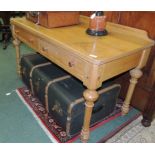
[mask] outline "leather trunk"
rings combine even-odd
[[[78,24],[79,24],[79,17],[80,15],[78,11],[47,11],[37,12],[33,11],[35,12],[27,12],[26,14],[26,18],[31,21],[47,28],[51,28],[67,26]]]
[[[57,123],[66,131],[68,136],[72,137],[81,131],[82,125],[83,125],[84,113],[85,102],[83,96],[83,91],[86,89],[81,82],[70,75],[65,71],[56,65],[51,63],[45,58],[38,54],[32,54],[34,55],[29,55],[22,57],[21,62],[21,70],[23,71],[22,78],[27,86],[30,88],[33,93],[42,103],[45,107],[48,114],[53,116]],[[115,107],[119,93],[120,89],[120,84],[113,84],[112,81],[109,81],[104,83],[102,87],[98,90],[100,95],[99,99],[97,101],[94,106],[91,121],[91,126],[102,120],[111,113],[112,113]]]
[[[53,64],[52,65],[46,66],[40,68],[36,68],[33,73],[32,76],[32,82],[34,93],[41,101],[45,106],[48,113],[53,116],[58,124],[66,131],[68,136],[72,137],[81,131],[82,125],[83,125],[84,113],[85,102],[83,96],[83,91],[86,89],[80,81],[69,75],[64,71],[57,66]],[[107,82],[103,84],[103,86],[98,90],[100,94],[101,94],[93,109],[93,112],[91,120],[91,125],[93,125],[99,122],[107,116],[113,111],[117,101],[118,96],[120,89],[120,85],[118,84],[111,84],[111,82]]]

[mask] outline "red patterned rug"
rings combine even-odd
[[[45,109],[38,99],[32,96],[29,90],[25,87],[17,89],[17,92],[19,96],[28,108],[33,114],[36,119],[49,137],[52,141],[53,142],[58,142],[63,143],[68,142],[80,142],[79,138],[79,134],[74,137],[70,139],[67,137],[66,133],[62,128],[62,127],[58,125],[54,119],[53,120],[52,116],[46,116],[45,113]],[[121,115],[121,107],[122,103],[120,100],[118,104],[117,103],[115,109],[112,113],[99,123],[91,127],[91,134],[95,136],[95,139],[90,139],[90,142],[104,142],[114,135],[119,131],[125,126],[135,119],[140,116],[141,113],[133,108],[130,109],[129,116],[125,116],[124,119]],[[113,125],[112,128],[113,129],[105,127],[108,125]],[[103,134],[100,134],[100,130],[104,131],[103,132]],[[96,138],[97,137],[99,137],[100,138]]]

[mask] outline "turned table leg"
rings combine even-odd
[[[127,95],[125,99],[124,103],[122,107],[122,115],[124,115],[128,113],[129,109],[130,103],[132,96],[133,93],[138,80],[142,75],[142,71],[140,69],[136,68],[130,71],[131,78],[130,81],[130,84],[128,90]]]
[[[21,75],[20,66],[20,41],[17,39],[16,38],[13,42],[14,45],[16,50],[16,69],[18,74]]]
[[[87,142],[89,138],[90,133],[89,130],[91,117],[92,111],[94,104],[94,102],[98,99],[99,95],[97,91],[93,90],[90,90],[88,89],[84,91],[84,94],[83,94],[86,101],[85,104],[85,113],[83,127],[81,133],[81,141],[83,142]]]

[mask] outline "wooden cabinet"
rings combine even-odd
[[[154,111],[155,111],[155,84],[155,46],[154,46],[151,51],[146,67],[143,70],[143,75],[138,84],[133,95],[132,102],[131,104],[135,107],[143,111],[143,118],[144,118],[142,122],[144,126],[149,126],[151,123]],[[155,27],[154,29],[155,23],[155,12],[106,12],[109,21],[120,24],[145,30],[147,31],[150,38],[155,39]],[[126,73],[116,78],[116,81],[120,83],[122,86],[122,90],[120,96],[125,99],[125,96],[129,83],[126,82],[129,77],[129,73]]]
[[[150,92],[149,91],[149,95],[146,106],[145,107],[143,114],[143,118],[142,122],[143,126],[147,127],[151,125],[151,122],[153,118],[155,111],[155,82],[154,85]]]

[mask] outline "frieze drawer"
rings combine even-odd
[[[34,35],[31,33],[30,33],[23,29],[18,27],[15,27],[15,31],[14,31],[16,36],[22,41],[25,42],[31,47],[37,50],[38,50],[38,38]]]
[[[40,40],[39,43],[39,52],[47,58],[51,60],[55,63],[59,65],[60,67],[64,68],[70,73],[77,76],[78,78],[82,80],[84,75],[86,65],[89,63],[81,59],[76,58],[75,56],[71,55],[71,53],[67,52],[67,50],[63,48],[60,47],[62,46],[58,46],[52,43],[47,42],[43,40]]]

